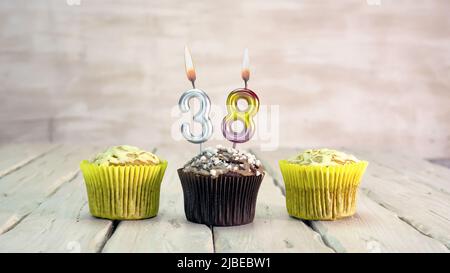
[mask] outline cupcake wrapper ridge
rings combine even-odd
[[[214,226],[234,226],[247,224],[252,222],[254,218],[257,196],[264,175],[254,176],[230,176],[222,175],[216,178],[184,172],[182,169],[178,169],[178,173],[183,189],[185,213],[187,220],[192,222]]]
[[[86,160],[81,162],[80,166],[85,180],[88,197],[89,208],[92,215],[97,217],[118,220],[128,220],[149,218],[157,215],[159,208],[160,187],[167,165],[167,161],[163,161],[157,165],[152,165],[110,166],[99,166]]]
[[[356,207],[358,187],[365,171],[368,165],[366,161],[338,166],[308,166],[292,164],[285,160],[279,162],[285,185],[286,193],[286,205],[289,215],[298,218],[309,220],[333,220],[353,215],[356,211]]]

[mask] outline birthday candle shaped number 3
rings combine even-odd
[[[191,131],[189,124],[186,122],[181,125],[181,131],[184,138],[192,143],[200,144],[208,140],[212,134],[213,128],[211,120],[209,116],[210,112],[211,104],[210,100],[206,92],[195,87],[196,74],[190,53],[187,47],[185,47],[185,59],[186,73],[189,80],[191,81],[193,88],[184,92],[180,98],[179,103],[179,107],[181,111],[185,113],[190,110],[189,101],[194,98],[198,99],[200,103],[200,110],[194,115],[193,120],[196,122],[201,124],[202,128],[202,133],[199,135],[194,135]],[[201,145],[200,148],[201,151]]]

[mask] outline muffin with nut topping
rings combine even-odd
[[[240,151],[236,149],[218,146],[214,148],[207,148],[189,161],[182,168],[178,169],[179,177],[183,188],[185,212],[187,219],[192,222],[216,226],[231,226],[247,224],[253,221],[255,213],[256,201],[259,188],[265,174],[264,169],[260,161],[251,153]]]
[[[358,159],[355,156],[331,149],[314,149],[312,150],[307,150],[287,160],[280,160],[279,163],[285,185],[286,193],[286,204],[289,215],[299,218],[309,220],[334,220],[353,215],[356,211],[356,205],[358,188],[364,173],[369,163]]]
[[[97,155],[91,160],[85,160],[81,162],[80,166],[86,185],[88,197],[89,208],[92,215],[97,217],[118,220],[128,220],[149,218],[157,215],[159,208],[160,187],[167,165],[167,161],[161,159],[151,152],[145,151],[133,146],[125,145],[112,147]]]

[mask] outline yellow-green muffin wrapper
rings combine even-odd
[[[353,215],[356,211],[356,207],[358,187],[369,162],[363,161],[337,166],[315,166],[294,164],[282,159],[279,163],[285,184],[286,194],[286,205],[289,215],[298,218],[309,220],[333,220]]]
[[[159,208],[160,187],[167,165],[167,161],[163,161],[157,165],[102,166],[93,164],[86,160],[81,162],[80,167],[85,180],[88,197],[89,208],[92,215],[97,217],[118,220],[129,220],[149,218],[157,215]]]

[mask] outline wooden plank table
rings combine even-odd
[[[89,214],[85,185],[79,170],[79,162],[92,156],[100,148],[45,144],[20,144],[0,147],[0,252],[450,252],[450,169],[416,158],[370,152],[349,151],[370,162],[359,192],[358,210],[355,216],[337,221],[302,221],[288,216],[285,206],[283,181],[278,166],[278,160],[294,154],[299,150],[294,148],[281,148],[273,152],[252,151],[261,159],[267,171],[258,196],[256,217],[252,224],[235,227],[211,227],[188,222],[184,215],[183,196],[176,170],[197,152],[193,147],[166,145],[153,148],[156,153],[170,162],[161,187],[160,210],[156,218],[138,221],[113,221],[95,218]]]

